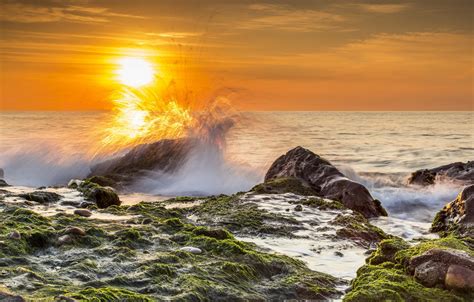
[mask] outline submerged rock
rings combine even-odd
[[[441,211],[437,213],[432,224],[431,231],[441,233],[442,235],[446,235],[450,233],[454,233],[458,235],[474,237],[474,185],[471,185],[464,188],[459,194],[456,199],[448,203]]]
[[[446,180],[459,182],[465,184],[474,184],[474,161],[468,161],[467,163],[459,162],[452,163],[431,169],[426,169],[418,170],[412,173],[408,180],[409,184],[421,185],[422,186],[433,185],[436,181],[441,180]]]
[[[18,196],[27,200],[32,201],[39,202],[37,203],[44,204],[49,203],[56,202],[62,198],[62,196],[58,194],[53,192],[41,191],[34,191],[36,192],[20,194]]]
[[[284,177],[290,177],[297,178],[308,184],[315,192],[319,196],[334,200],[339,200],[348,208],[360,212],[366,217],[386,216],[387,214],[385,210],[381,205],[379,201],[374,199],[366,188],[362,185],[349,179],[328,161],[324,159],[307,149],[300,147],[296,147],[278,158],[272,165],[265,175],[265,182]]]

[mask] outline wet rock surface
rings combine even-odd
[[[445,165],[431,169],[424,169],[413,172],[409,178],[407,183],[411,184],[424,186],[431,185],[443,180],[454,181],[464,184],[474,184],[474,161],[469,161],[465,163],[461,162],[457,162]]]
[[[296,147],[280,157],[274,162],[265,175],[265,182],[280,178],[296,178],[308,185],[315,191],[317,196],[340,201],[348,208],[360,212],[366,217],[374,217],[388,214],[381,205],[379,201],[374,199],[366,188],[362,185],[349,179],[328,161],[324,159],[307,149],[300,147]]]
[[[309,269],[302,261],[279,254],[270,253],[252,243],[240,241],[230,232],[222,227],[196,224],[190,217],[198,213],[205,213],[217,199],[207,198],[202,203],[194,203],[192,198],[178,198],[167,202],[141,203],[131,206],[114,206],[103,209],[94,210],[94,215],[88,218],[62,212],[47,217],[27,209],[27,205],[12,203],[0,203],[0,239],[2,243],[0,251],[0,282],[11,292],[22,296],[27,300],[92,301],[155,301],[168,300],[191,301],[217,300],[234,301],[250,300],[254,301],[304,299],[320,300],[339,296],[343,293],[338,289],[345,281],[327,274]],[[189,202],[194,206],[186,208],[164,208],[167,204]],[[22,236],[18,239],[7,238],[15,230]],[[105,214],[113,220],[101,220],[99,214]],[[216,215],[214,220],[226,220],[225,216]],[[256,226],[245,225],[250,229]]]
[[[19,194],[18,196],[27,200],[37,202],[41,204],[51,203],[56,202],[60,200],[62,196],[58,194],[53,192],[41,191],[35,191],[31,193]]]
[[[112,188],[108,187],[104,187],[100,185],[89,180],[85,180],[80,182],[76,184],[76,189],[83,193],[84,197],[88,200],[94,202],[98,208],[106,208],[110,206],[116,205],[117,206],[121,205],[121,202],[116,192]]]
[[[448,203],[441,211],[437,213],[434,219],[431,230],[439,233],[442,235],[448,235],[452,233],[462,236],[474,237],[474,185],[471,185],[464,188],[459,194],[456,199]]]
[[[92,167],[89,177],[101,176],[109,180],[107,182],[113,182],[117,186],[125,186],[131,183],[139,177],[146,174],[149,171],[154,171],[171,172],[179,168],[186,159],[191,149],[195,146],[197,142],[191,139],[165,139],[154,143],[139,145],[133,148],[123,156],[100,163]]]

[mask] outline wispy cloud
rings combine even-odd
[[[5,21],[23,23],[34,23],[55,22],[64,21],[78,23],[102,23],[109,22],[111,18],[115,17],[130,18],[143,18],[145,17],[114,12],[107,8],[101,7],[94,7],[75,5],[65,5],[61,6],[57,4],[56,5],[35,5],[24,3],[18,3],[9,2],[1,4],[0,17],[0,21]]]
[[[359,7],[363,10],[369,12],[387,14],[398,13],[403,11],[407,9],[412,5],[408,3],[404,3],[406,4],[358,4]]]
[[[276,29],[290,31],[306,32],[326,30],[338,28],[340,23],[345,20],[343,16],[336,14],[324,11],[309,9],[297,9],[286,5],[264,4],[254,4],[249,6],[252,16],[251,18],[246,20],[241,24],[240,28],[245,29]]]

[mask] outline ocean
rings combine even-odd
[[[199,165],[191,168],[173,187],[150,181],[136,187],[136,192],[154,195],[174,195],[199,190],[203,194],[231,193],[247,190],[262,180],[267,169],[276,158],[293,147],[302,146],[329,160],[349,177],[365,184],[374,196],[379,199],[392,215],[399,218],[429,221],[439,208],[458,194],[460,187],[448,183],[426,188],[411,187],[406,185],[406,179],[410,173],[418,169],[429,168],[458,161],[474,160],[474,112],[241,112],[233,128],[226,134],[226,148],[219,163],[198,159]],[[17,186],[43,186],[67,183],[69,179],[84,177],[88,174],[93,150],[100,140],[101,131],[108,123],[109,112],[4,112],[0,113],[0,167],[4,169],[6,181]]]

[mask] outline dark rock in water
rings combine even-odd
[[[1,179],[0,180],[0,187],[5,187],[10,185],[5,181],[6,180]]]
[[[7,302],[25,302],[26,300],[22,297],[18,295],[14,295],[9,293],[4,292],[0,290],[0,301]]]
[[[85,217],[90,217],[92,214],[92,212],[86,209],[78,209],[74,211],[74,214]]]
[[[468,161],[467,163],[457,162],[450,164],[431,169],[424,169],[413,172],[408,180],[408,184],[422,185],[420,186],[432,185],[438,180],[446,179],[447,180],[459,182],[463,184],[474,184],[474,161]]]
[[[77,188],[77,190],[83,193],[84,197],[88,200],[93,202],[100,208],[106,208],[113,205],[117,205],[118,206],[122,204],[116,192],[112,188],[108,187],[103,187],[95,183],[88,181],[82,181]]]
[[[170,172],[178,169],[187,157],[191,149],[196,145],[197,141],[183,138],[184,139],[165,139],[154,143],[139,145],[133,148],[123,156],[106,161],[98,164],[92,168],[89,177],[98,176],[102,176],[107,178],[120,184],[128,184],[132,182],[138,177],[144,175],[148,171],[157,171]]]
[[[18,196],[27,200],[32,201],[39,202],[37,203],[44,204],[49,203],[56,202],[62,198],[62,196],[58,194],[53,192],[40,191],[36,191],[31,193],[19,194]]]
[[[469,186],[465,187],[455,200],[450,202],[439,212],[435,216],[431,229],[432,232],[436,232],[443,233],[440,235],[447,235],[450,233],[454,233],[458,235],[472,237],[474,236],[474,184]]]
[[[294,209],[296,211],[302,211],[303,209],[302,205],[296,205]]]
[[[296,147],[280,157],[272,164],[265,177],[265,182],[278,178],[285,177],[292,177],[300,179],[311,186],[314,191],[320,196],[326,198],[340,201],[347,207],[361,213],[366,217],[386,216],[387,213],[378,200],[375,200],[364,186],[347,178],[335,167],[328,161],[324,159],[307,149],[300,147]]]
[[[470,289],[474,288],[474,258],[467,253],[462,251],[451,249],[431,249],[421,255],[411,259],[409,264],[408,269],[420,283],[428,287],[443,286],[456,289]],[[450,272],[448,276],[448,271]]]

